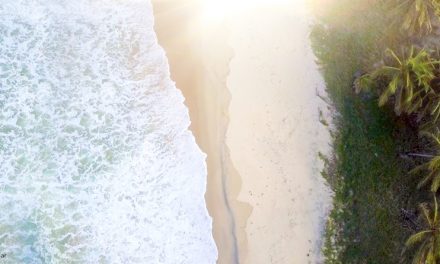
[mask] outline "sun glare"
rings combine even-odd
[[[300,2],[305,0],[204,0],[204,14],[205,20],[208,20],[217,22],[221,21],[228,15],[236,13],[253,7],[266,5],[277,6]]]

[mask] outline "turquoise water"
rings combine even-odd
[[[158,46],[153,27],[152,7],[148,1],[140,0],[113,1],[107,0],[6,0],[0,3],[0,210],[0,263],[214,263],[217,253],[211,234],[211,223],[205,205],[206,168],[204,158],[188,129],[189,119],[181,94],[170,79],[167,60],[162,49]]]

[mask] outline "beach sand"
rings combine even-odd
[[[207,154],[208,180],[206,199],[208,210],[213,219],[213,233],[219,252],[218,264],[244,263],[254,264],[279,263],[321,263],[321,237],[330,202],[330,193],[319,173],[322,164],[317,157],[318,150],[328,151],[329,134],[319,122],[319,108],[326,112],[326,106],[317,96],[317,92],[323,93],[324,85],[316,66],[308,38],[310,21],[301,2],[296,1],[275,5],[255,4],[230,13],[222,20],[210,20],[203,16],[203,3],[196,0],[153,0],[158,39],[168,55],[172,78],[185,97],[192,121],[191,128],[201,149]]]
[[[231,62],[227,85],[232,94],[232,98],[229,110],[230,122],[227,134],[227,144],[230,148],[232,161],[243,182],[238,200],[252,204],[253,210],[246,227],[248,245],[242,263],[322,263],[320,239],[330,203],[330,193],[319,173],[321,166],[318,159],[318,150],[328,151],[329,134],[319,122],[319,108],[326,108],[316,92],[324,93],[324,84],[315,63],[309,40],[310,22],[304,5],[299,1],[288,4],[280,4],[264,5],[243,11],[231,18],[231,32],[230,43],[235,55]]]

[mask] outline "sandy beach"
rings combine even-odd
[[[191,128],[201,149],[207,154],[208,180],[206,199],[209,212],[213,219],[213,233],[219,252],[218,263],[247,263],[251,264],[282,263],[321,263],[321,238],[326,217],[330,204],[330,193],[319,173],[322,165],[317,157],[318,151],[328,152],[329,135],[319,121],[319,109],[326,110],[324,103],[318,98],[317,93],[323,93],[324,85],[316,66],[308,38],[310,21],[302,1],[285,1],[274,4],[256,3],[248,6],[244,5],[221,17],[211,20],[205,16],[206,8],[199,0],[153,0],[159,42],[167,53],[172,78],[185,97],[192,121]]]

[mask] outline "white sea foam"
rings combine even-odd
[[[211,222],[205,206],[206,167],[204,157],[187,128],[189,124],[188,112],[183,103],[183,98],[170,79],[167,59],[158,44],[153,29],[152,7],[148,0],[2,0],[0,5],[0,253],[6,254],[1,263],[184,263],[194,264],[215,263],[217,252],[211,234]]]

